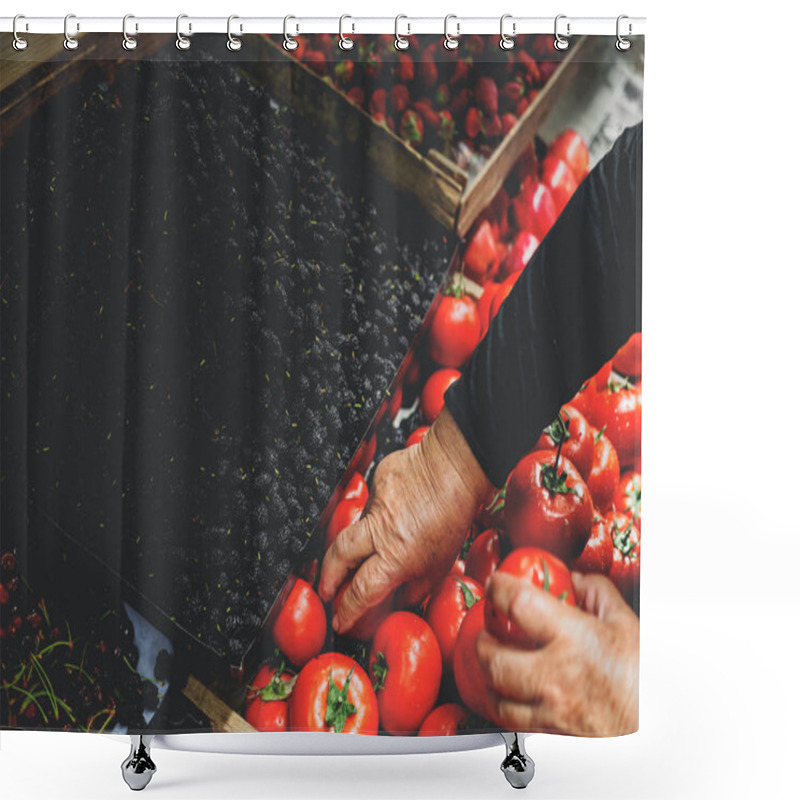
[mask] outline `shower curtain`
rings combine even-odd
[[[2,431],[0,470],[0,727],[118,732],[241,731],[321,731],[403,735],[444,735],[509,729],[600,735],[628,733],[638,726],[638,628],[641,531],[641,144],[643,41],[617,50],[614,37],[576,37],[561,51],[550,36],[519,36],[504,50],[495,36],[464,36],[449,50],[438,36],[411,36],[405,49],[391,36],[302,35],[289,50],[281,37],[246,36],[237,50],[221,35],[196,35],[176,49],[174,36],[142,35],[136,49],[122,49],[117,34],[86,34],[71,51],[53,37],[34,37],[22,51],[3,33],[0,90],[0,363]]]

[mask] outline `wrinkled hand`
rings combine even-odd
[[[404,583],[404,600],[410,604],[420,601],[453,565],[479,504],[492,488],[446,407],[419,444],[391,454],[379,463],[373,479],[368,504],[361,519],[340,533],[326,554],[323,562],[319,590],[323,601],[329,601],[353,570],[357,570],[332,622],[335,631],[346,632],[369,608],[378,604],[400,585]]]
[[[489,705],[494,722],[508,730],[535,730],[600,736],[630,733],[638,730],[638,690],[639,620],[610,581],[602,576],[573,574],[573,581],[581,610],[567,605],[523,580],[497,572],[490,581],[487,596],[497,609],[519,625],[531,640],[532,649],[523,649],[503,644],[486,632],[481,633],[476,645],[480,665],[489,683]]]

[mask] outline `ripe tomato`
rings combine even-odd
[[[478,582],[481,586],[485,587],[488,580],[497,568],[501,560],[501,542],[499,532],[495,529],[488,529],[475,538],[468,551],[465,568],[465,574]]]
[[[533,547],[522,547],[513,551],[500,565],[497,571],[527,580],[533,585],[554,596],[569,605],[576,606],[576,601],[570,571],[563,562],[545,550]],[[530,647],[530,640],[516,624],[487,601],[485,608],[485,627],[492,635],[505,642]]]
[[[641,537],[639,528],[629,515],[613,512],[607,518],[611,526],[611,533],[614,546],[613,560],[609,576],[633,610],[638,611],[638,605],[640,574],[640,551]]]
[[[574,397],[570,401],[570,405],[584,415],[588,420],[592,402],[597,390],[594,378],[594,376],[584,382]]]
[[[473,298],[456,290],[456,294],[444,296],[435,311],[429,331],[429,349],[431,357],[439,364],[446,367],[460,367],[468,361],[480,340],[481,334],[481,324],[477,306]]]
[[[558,212],[555,201],[550,189],[545,183],[535,180],[526,180],[512,203],[513,215],[518,229],[530,231],[539,241],[543,240],[557,218]]]
[[[641,385],[632,385],[625,379],[612,375],[602,390],[599,386],[589,413],[589,420],[593,426],[604,431],[616,449],[621,468],[625,469],[633,465],[637,458],[640,450],[642,398]]]
[[[589,491],[577,470],[568,459],[558,458],[555,451],[536,451],[523,458],[513,470],[507,481],[505,510],[506,530],[514,547],[531,546],[544,548],[566,561],[578,558],[590,535],[593,516],[593,510]]]
[[[347,527],[359,520],[364,510],[365,504],[359,500],[353,499],[343,499],[336,506],[328,523],[326,531],[326,548],[329,548],[337,536]]]
[[[456,558],[448,574],[458,576],[463,578],[465,574],[465,560],[462,558]]]
[[[463,258],[463,266],[468,275],[477,281],[482,283],[488,275],[497,258],[497,242],[492,224],[488,219],[484,219],[474,227],[467,243]]]
[[[409,735],[416,733],[425,718],[433,708],[439,692],[442,672],[442,657],[436,636],[431,628],[421,617],[406,611],[397,611],[388,616],[377,630],[370,650],[369,668],[375,682],[382,728],[393,735]]]
[[[327,652],[309,662],[298,675],[289,703],[289,729],[293,731],[353,733],[376,735],[378,731],[379,717],[377,699],[365,671],[351,657],[335,652]]]
[[[500,284],[494,281],[487,281],[483,287],[483,291],[478,301],[477,305],[481,326],[481,337],[485,336],[491,320],[491,307],[493,299],[500,287]]]
[[[423,425],[414,430],[409,436],[406,442],[405,446],[410,447],[415,444],[419,444],[429,429],[429,426]]]
[[[614,547],[611,532],[611,525],[608,520],[599,514],[595,514],[590,537],[581,555],[571,564],[571,568],[575,571],[583,573],[592,573],[608,575],[611,569],[614,551]]]
[[[516,272],[511,275],[501,283],[492,301],[490,312],[490,321],[494,319],[498,313],[503,303],[511,292],[515,284],[523,272]]]
[[[476,523],[480,528],[489,529],[491,528],[505,530],[505,489],[503,488],[494,492],[489,500],[479,508],[476,517]]]
[[[613,368],[621,374],[631,379],[637,379],[641,377],[642,332],[638,332],[631,335],[627,342],[619,349],[613,360]]]
[[[590,475],[594,454],[594,443],[590,427],[584,416],[572,406],[566,405],[560,409],[560,420],[556,420],[543,431],[533,450],[555,450],[562,443],[561,455],[569,459],[576,468],[584,480]]]
[[[362,507],[366,505],[369,494],[367,485],[362,475],[358,472],[354,472],[344,489],[343,498],[347,500],[352,500],[361,503]]]
[[[297,578],[273,625],[272,634],[274,642],[292,664],[300,668],[320,652],[325,642],[327,627],[324,607],[320,598],[306,581]]]
[[[394,594],[392,593],[377,605],[369,609],[365,613],[345,635],[351,638],[363,641],[371,640],[377,629],[386,617],[392,612],[394,603]],[[332,602],[332,610],[335,615],[340,607],[342,596],[353,580],[348,578],[342,585],[337,592]]]
[[[626,471],[621,478],[616,492],[613,499],[613,506],[617,512],[626,513],[630,513],[637,524],[641,523],[641,474],[637,471]]]
[[[431,424],[441,412],[444,406],[444,395],[449,386],[461,377],[460,371],[450,368],[444,368],[436,371],[427,380],[423,388],[420,401],[420,407],[421,415],[424,421]]]
[[[575,131],[571,129],[566,129],[553,141],[549,148],[548,153],[566,162],[578,183],[589,173],[589,152],[586,144],[582,137]]]
[[[245,720],[258,730],[264,732],[286,731],[288,723],[288,699],[294,686],[295,676],[283,669],[283,664],[278,668],[265,664],[258,671],[247,691],[245,702]]]
[[[477,658],[476,643],[479,635],[485,629],[484,616],[485,600],[481,600],[472,606],[463,620],[456,642],[453,665],[454,676],[459,695],[465,706],[483,718],[489,719],[489,710],[487,702],[487,684]]]
[[[548,154],[542,162],[542,182],[550,188],[559,215],[566,206],[577,188],[577,181],[566,162],[554,155]]]
[[[465,729],[470,714],[462,705],[455,703],[447,703],[434,709],[423,722],[418,732],[418,736],[445,736],[456,735]]]
[[[539,244],[539,240],[534,234],[526,230],[524,230],[517,234],[511,246],[502,261],[499,276],[505,278],[514,273],[524,269],[532,257]]]
[[[612,443],[604,433],[595,433],[593,439],[593,459],[591,472],[586,482],[593,500],[594,508],[605,514],[612,506],[620,481],[620,467],[616,451]]]
[[[426,608],[425,618],[435,635],[440,648],[443,665],[448,669],[452,669],[455,645],[459,629],[467,612],[475,603],[483,598],[483,587],[470,578],[451,574],[446,577],[432,594]]]

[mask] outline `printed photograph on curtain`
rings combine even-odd
[[[171,37],[150,34],[126,52],[115,34],[84,35],[73,52],[56,37],[37,37],[21,52],[4,33],[0,45],[0,505],[0,728],[117,732],[308,731],[437,737],[500,730],[612,737],[637,731],[641,506],[641,234],[643,39],[621,52],[614,37],[573,37],[562,52],[549,36],[520,36],[504,51],[495,36],[463,36],[452,51],[437,36],[410,36],[408,49],[397,49],[394,36],[355,36],[348,51],[331,35],[302,35],[290,51],[281,37],[247,36],[237,52],[220,35],[196,35],[182,51]]]

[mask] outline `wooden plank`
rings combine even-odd
[[[449,158],[440,152],[434,149],[430,149],[427,153],[427,158],[435,164],[464,188],[468,182],[468,176],[466,172]]]
[[[216,731],[242,733],[255,732],[257,730],[238,714],[228,707],[229,706],[197,679],[193,675],[189,675],[182,693],[200,710],[209,718],[212,728]]]

